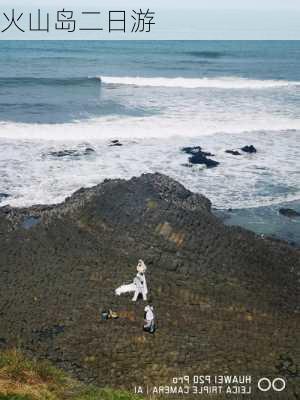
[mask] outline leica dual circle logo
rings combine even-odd
[[[278,392],[285,390],[286,386],[286,381],[282,378],[276,378],[272,380],[268,379],[270,378],[261,378],[258,382],[258,389],[263,392],[267,392],[271,390]]]

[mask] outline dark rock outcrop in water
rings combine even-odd
[[[298,380],[283,363],[286,358],[293,369],[299,368],[299,334],[299,289],[300,253],[283,242],[274,242],[237,227],[227,227],[211,213],[209,200],[200,195],[192,193],[173,180],[161,174],[148,174],[129,180],[108,180],[93,188],[79,190],[63,203],[55,206],[39,206],[26,209],[0,208],[0,330],[1,346],[19,345],[29,354],[50,359],[80,378],[104,386],[126,387],[131,390],[134,385],[171,383],[171,378],[181,373],[185,375],[252,375],[253,379],[264,376],[277,377],[278,371],[287,378],[286,399],[297,399]],[[115,297],[114,289],[123,283],[132,282],[138,258],[143,258],[148,267],[148,283],[158,319],[158,329],[154,336],[142,331],[144,303],[133,304],[130,296]],[[118,320],[101,321],[100,312],[108,307],[119,313]],[[28,216],[39,218],[39,223],[26,230],[22,225]],[[253,398],[260,398],[255,384]]]
[[[194,165],[197,164],[202,164],[206,165],[207,168],[213,168],[218,166],[219,164],[219,162],[213,160],[208,158],[200,152],[198,153],[193,155],[189,158],[189,162]]]
[[[257,153],[257,149],[252,145],[247,146],[249,145],[243,147],[240,149],[244,152],[251,154]]]
[[[44,154],[43,157],[49,156],[52,157],[57,158],[72,157],[70,158],[77,157],[87,156],[96,152],[95,151],[94,149],[90,147],[87,147],[83,149],[67,149],[56,151],[52,151],[47,154]]]
[[[111,140],[110,145],[108,146],[115,147],[120,147],[124,145],[118,140],[116,138],[115,140]]]
[[[194,165],[198,164],[206,165],[207,168],[211,168],[215,167],[219,165],[219,162],[215,161],[206,157],[214,157],[214,154],[212,154],[208,152],[203,152],[201,147],[199,146],[195,146],[193,147],[186,147],[182,148],[182,151],[186,153],[191,155],[189,159],[190,164]]]
[[[280,214],[287,217],[292,218],[296,217],[300,217],[300,213],[293,209],[289,208],[280,208],[279,211]]]
[[[212,156],[210,157],[215,157],[213,156],[215,155],[209,152],[203,152],[201,147],[199,146],[195,146],[189,147],[190,146],[182,148],[182,151],[188,154],[195,155],[200,153],[204,156],[207,157]]]
[[[236,156],[238,156],[242,154],[238,151],[234,150],[226,150],[225,153],[230,154]]]
[[[0,193],[0,204],[1,202],[1,201],[10,197],[10,195],[6,193]]]

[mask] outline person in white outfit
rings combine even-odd
[[[144,319],[144,325],[143,327],[144,331],[152,333],[156,332],[155,331],[155,320],[154,309],[152,305],[150,304],[149,304],[145,307],[144,312],[145,312]]]
[[[148,290],[147,285],[145,274],[147,268],[143,260],[139,260],[137,267],[137,274],[135,278],[134,277],[134,282],[136,286],[136,288],[132,301],[136,301],[139,295],[141,294],[145,302],[147,299]]]
[[[147,285],[145,274],[147,268],[143,260],[139,260],[137,267],[137,272],[136,276],[131,284],[127,285],[123,285],[116,289],[115,291],[116,295],[120,295],[123,293],[134,292],[133,299],[131,300],[135,302],[140,294],[142,295],[144,301],[148,300],[147,299],[148,290]]]

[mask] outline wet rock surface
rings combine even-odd
[[[251,154],[257,153],[257,149],[252,145],[247,145],[243,147],[240,149],[244,152]]]
[[[190,155],[189,160],[190,165],[204,165],[208,168],[213,168],[218,166],[220,163],[207,157],[214,157],[214,154],[213,154],[209,152],[204,152],[200,146],[195,146],[193,147],[186,147],[182,148],[182,151]]]
[[[23,222],[22,227],[26,229],[30,229],[31,228],[40,222],[40,218],[38,217],[33,216],[28,216],[26,217],[25,217]]]
[[[110,145],[108,146],[113,147],[120,147],[124,145],[117,139],[114,140],[111,140]]]
[[[287,217],[292,218],[296,217],[300,217],[300,213],[293,209],[289,208],[280,208],[279,211],[280,214]]]
[[[225,225],[234,226],[239,226],[252,231],[264,238],[264,239],[285,241],[291,245],[300,248],[300,219],[296,217],[286,217],[280,214],[279,209],[292,209],[299,213],[300,213],[300,201],[296,201],[288,202],[276,205],[265,206],[250,208],[229,209],[223,210],[217,209],[213,209],[213,213],[224,222]]]
[[[241,228],[225,226],[211,211],[210,201],[201,195],[191,193],[178,183],[162,174],[148,174],[129,180],[108,180],[93,188],[79,190],[60,205],[15,209],[7,206],[0,209],[0,346],[20,345],[27,354],[49,359],[81,379],[103,386],[125,387],[130,389],[137,384],[157,384],[170,383],[172,378],[180,373],[207,375],[227,374],[277,377],[279,372],[288,379],[286,398],[296,400],[299,383],[299,334],[299,300],[300,252],[284,243],[269,241]],[[147,279],[157,316],[158,330],[153,336],[142,331],[144,302],[140,300],[134,305],[129,295],[115,296],[114,289],[124,283],[130,283],[135,273],[135,267],[140,257],[148,266]],[[113,309],[120,317],[115,320],[101,321],[102,309]],[[26,230],[22,225],[26,216],[39,218],[39,223]]]
[[[56,151],[52,151],[46,154],[43,154],[43,157],[60,158],[66,158],[64,157],[72,158],[76,158],[90,155],[96,152],[95,151],[92,147],[87,147],[83,149],[67,149]]]
[[[10,197],[10,195],[6,193],[0,193],[0,204],[1,202],[1,201],[6,199]]]
[[[236,156],[242,155],[241,154],[239,151],[235,150],[225,150],[225,153],[230,154]]]

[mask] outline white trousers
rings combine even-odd
[[[136,301],[140,293],[141,295],[142,293],[143,300],[146,301],[147,299],[147,294],[145,290],[141,290],[137,288],[136,289],[134,295],[132,299],[132,301]]]

